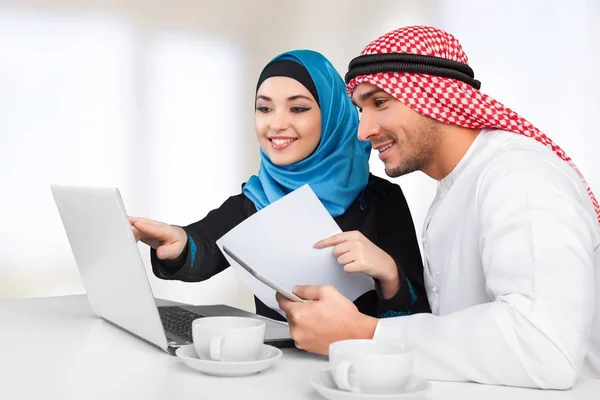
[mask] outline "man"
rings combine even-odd
[[[296,304],[279,297],[280,307],[286,312],[297,347],[325,355],[331,342],[352,337],[404,342],[416,347],[416,374],[429,379],[463,381],[529,387],[563,389],[573,387],[586,357],[590,374],[599,374],[600,323],[594,320],[600,236],[598,202],[569,157],[545,135],[519,115],[479,91],[479,84],[458,41],[446,32],[430,27],[405,27],[374,40],[350,65],[346,79],[350,96],[362,112],[358,138],[371,141],[390,176],[395,177],[418,170],[439,181],[437,194],[426,218],[423,233],[426,289],[433,314],[420,314],[379,320],[359,314],[350,302],[331,287],[304,286],[295,289],[299,296],[314,301]],[[346,233],[319,242],[317,247],[335,247]]]

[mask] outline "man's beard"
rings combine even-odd
[[[412,153],[408,154],[395,165],[385,167],[385,173],[391,177],[399,177],[411,173],[415,171],[424,169],[433,162],[440,150],[443,134],[440,129],[440,124],[437,122],[424,117],[423,122],[415,127],[412,131],[407,131],[407,136],[413,139],[413,149]],[[383,136],[388,140],[396,135],[390,133]],[[395,145],[401,146],[397,139]]]

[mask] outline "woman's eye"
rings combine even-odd
[[[310,108],[305,107],[301,107],[297,106],[299,107],[292,107],[291,110],[294,113],[300,113],[305,112],[310,110]]]
[[[258,106],[260,107],[256,107],[256,110],[259,112],[263,113],[267,113],[271,110],[267,107],[263,106]]]

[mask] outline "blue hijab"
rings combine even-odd
[[[318,52],[307,50],[297,50],[284,53],[274,58],[271,62],[285,59],[294,61],[302,65],[309,73],[317,89],[321,114],[321,136],[319,144],[314,152],[305,159],[291,165],[279,166],[272,163],[261,148],[261,163],[258,175],[251,176],[242,191],[255,205],[258,211],[307,183],[332,216],[336,217],[345,213],[367,184],[369,173],[369,159],[371,147],[369,142],[360,142],[357,137],[358,121],[358,112],[347,94],[345,83],[329,61]]]

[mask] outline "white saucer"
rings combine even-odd
[[[207,375],[218,376],[225,376],[230,377],[251,375],[264,370],[271,366],[275,361],[281,357],[282,351],[275,347],[263,344],[260,354],[259,359],[255,361],[241,362],[224,362],[200,359],[197,354],[193,344],[179,347],[176,351],[176,356],[180,358],[186,365],[195,370]]]
[[[310,383],[316,390],[320,394],[324,397],[330,400],[344,400],[348,399],[357,400],[412,400],[421,399],[431,388],[431,383],[421,378],[414,375],[410,377],[405,389],[401,393],[383,394],[373,394],[357,393],[340,390],[335,383],[331,375],[330,370],[326,370],[315,373],[310,376]]]

